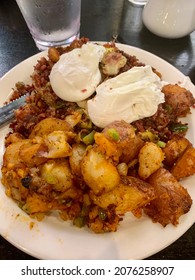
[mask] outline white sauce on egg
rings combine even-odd
[[[151,116],[156,113],[159,104],[164,102],[164,95],[161,91],[163,83],[160,79],[152,70],[151,66],[147,65],[142,67],[135,67],[113,78],[107,80],[101,84],[96,88],[96,95],[94,98],[87,101],[87,108],[89,116],[93,123],[99,127],[103,128],[110,123],[117,120],[123,120],[128,123]]]
[[[99,68],[99,63],[102,59],[105,52],[105,48],[100,45],[90,43],[86,43],[81,48],[77,48],[71,51],[60,56],[59,60],[53,67],[50,74],[50,81],[52,88],[57,96],[66,101],[75,102],[81,101],[91,96],[95,91],[101,80],[101,74]]]

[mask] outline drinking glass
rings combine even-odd
[[[130,2],[135,5],[142,6],[146,4],[147,2],[147,0],[127,0]]]
[[[52,46],[56,46],[65,45],[71,43],[74,39],[79,37],[80,31],[80,22],[81,0],[16,0],[16,1],[25,20],[32,36],[39,50],[44,50]]]

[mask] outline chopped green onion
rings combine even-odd
[[[88,119],[84,119],[86,120],[81,120],[80,123],[80,127],[84,129],[91,129],[92,127],[92,122]]]
[[[86,217],[79,216],[75,218],[73,222],[74,225],[80,228],[85,226],[86,223],[85,218]]]
[[[83,216],[87,216],[89,212],[89,207],[88,207],[85,205],[82,206],[81,214],[82,218]]]
[[[113,128],[111,128],[107,130],[107,133],[112,140],[117,141],[120,139],[120,136],[117,130]]]
[[[160,148],[165,148],[166,144],[166,143],[162,141],[158,141],[157,144]]]
[[[89,145],[90,145],[94,143],[94,137],[95,131],[91,131],[90,133],[86,135],[82,138],[82,142],[84,142],[84,144]]]
[[[141,133],[142,140],[146,141],[150,140],[148,141],[156,142],[158,140],[158,136],[150,131],[148,130],[145,131]]]
[[[174,125],[173,123],[170,127],[170,130],[174,132],[183,132],[187,131],[188,127],[186,124],[176,123]]]
[[[98,212],[98,214],[99,218],[103,221],[107,218],[107,214],[105,210],[104,209],[100,208]]]
[[[172,113],[173,108],[171,108],[173,107],[168,104],[166,104],[165,106],[165,110],[166,109],[168,113]]]
[[[55,104],[53,104],[53,106],[55,109],[59,109],[63,108],[67,106],[65,103],[66,102],[60,101]]]

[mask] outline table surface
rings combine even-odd
[[[82,0],[81,31],[80,35],[90,38],[90,40],[105,41],[110,41],[113,35],[118,34],[118,38],[119,42],[141,48],[159,56],[173,65],[182,72],[190,77],[193,83],[195,83],[195,31],[189,35],[180,39],[166,39],[158,37],[148,31],[142,24],[142,7],[135,7],[126,0],[93,0],[93,5],[90,0]],[[36,47],[22,16],[14,0],[1,0],[0,7],[0,77],[20,62],[38,52]],[[151,260],[157,260],[164,259],[168,260],[179,259],[195,259],[195,223],[185,234],[167,248],[148,258]],[[31,260],[35,258],[28,255],[13,246],[2,237],[0,235],[0,259],[17,259]]]

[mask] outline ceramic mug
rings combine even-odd
[[[148,0],[147,4],[144,6],[143,11],[142,17],[144,25],[153,33],[161,37],[168,38],[180,38],[189,34],[195,30],[195,0]]]

